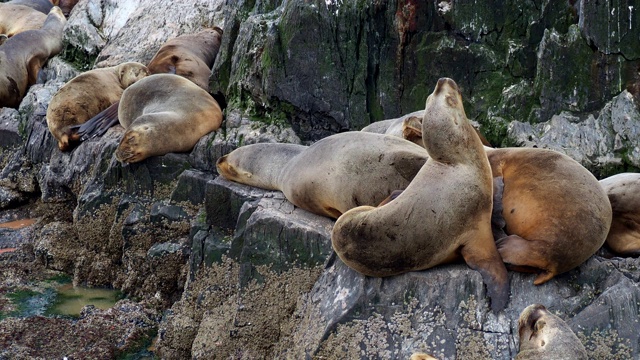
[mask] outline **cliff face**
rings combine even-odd
[[[570,155],[599,176],[640,168],[640,115],[636,103],[639,89],[640,41],[633,36],[640,23],[635,9],[624,2],[490,1],[481,6],[451,1],[269,0],[110,1],[81,0],[65,28],[65,52],[47,63],[42,83],[33,86],[18,110],[0,109],[0,210],[33,201],[63,210],[35,224],[34,235],[19,241],[39,265],[73,275],[74,283],[118,288],[147,308],[166,312],[159,327],[158,354],[164,358],[256,357],[407,358],[414,351],[430,352],[441,359],[466,358],[510,359],[518,352],[517,315],[527,304],[541,303],[567,320],[594,358],[633,358],[639,355],[640,260],[594,256],[580,267],[536,288],[530,275],[510,272],[512,294],[507,310],[496,315],[489,311],[481,276],[461,263],[385,279],[367,278],[351,270],[332,254],[329,236],[333,222],[295,208],[278,194],[222,181],[215,172],[215,159],[239,145],[267,141],[307,143],[346,129],[357,130],[374,121],[420,110],[439,77],[451,77],[461,86],[467,113],[495,145],[522,145],[554,148]],[[190,154],[170,154],[123,167],[113,155],[123,129],[113,128],[102,138],[86,142],[70,153],[60,153],[43,117],[49,100],[64,83],[83,70],[130,61],[148,62],[165,40],[206,26],[223,27],[223,41],[210,78],[210,92],[224,94],[228,105],[223,128],[202,138]],[[0,356],[19,354],[11,348]]]

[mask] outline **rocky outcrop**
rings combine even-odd
[[[323,358],[406,358],[414,351],[430,352],[441,359],[466,358],[512,359],[518,349],[517,316],[526,305],[539,302],[571,324],[593,358],[633,358],[639,355],[639,260],[595,256],[580,267],[536,288],[530,275],[510,273],[511,299],[505,312],[491,313],[480,274],[460,263],[383,279],[367,278],[346,267],[332,252],[329,236],[333,222],[294,207],[279,193],[245,187],[216,177],[215,159],[239,146],[256,142],[307,143],[343,130],[357,130],[375,121],[419,110],[439,77],[450,76],[462,87],[467,113],[494,144],[547,147],[567,153],[600,176],[640,168],[640,124],[636,99],[639,92],[637,43],[626,29],[637,25],[636,11],[616,2],[609,4],[606,31],[596,19],[604,16],[604,5],[587,2],[496,2],[484,8],[460,2],[273,0],[110,1],[82,0],[74,9],[65,30],[65,51],[43,69],[42,83],[32,86],[19,109],[0,109],[0,210],[31,203],[47,208],[38,223],[25,232],[0,231],[1,246],[21,248],[17,252],[0,254],[0,265],[21,263],[10,270],[1,290],[27,280],[31,267],[70,274],[75,284],[115,287],[140,302],[123,304],[136,320],[108,313],[91,328],[113,327],[134,337],[158,329],[157,354],[167,359],[224,357]],[[225,123],[221,129],[203,137],[189,154],[169,154],[124,166],[112,156],[124,131],[116,126],[102,138],[89,140],[70,153],[60,152],[43,119],[49,100],[62,85],[80,71],[130,61],[147,62],[167,38],[215,25],[225,29],[222,44],[210,78],[210,91],[226,97]],[[73,323],[37,318],[22,322],[13,319],[0,321],[0,341],[11,341],[6,328],[32,329],[46,323],[53,329],[87,329],[83,320]],[[30,339],[0,352],[0,358],[29,356]],[[110,333],[104,340],[127,344],[130,339]],[[77,357],[101,357],[90,349]],[[129,351],[105,345],[112,354]],[[167,311],[160,322],[157,311]]]

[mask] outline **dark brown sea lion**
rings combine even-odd
[[[509,296],[509,285],[506,268],[496,248],[491,230],[492,200],[492,180],[491,169],[481,142],[465,114],[459,89],[453,80],[445,78],[439,80],[434,92],[427,99],[422,127],[425,145],[430,157],[410,184],[396,199],[381,207],[361,206],[344,213],[336,222],[331,237],[334,250],[347,265],[366,275],[373,276],[389,276],[433,267],[462,257],[470,267],[480,272],[487,287],[492,309],[497,312],[505,307]]]

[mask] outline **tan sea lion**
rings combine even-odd
[[[623,173],[606,178],[600,181],[610,201],[613,213],[612,224],[606,239],[606,244],[615,252],[621,255],[632,256],[636,256],[640,255],[640,173]]]
[[[222,121],[222,113],[218,104],[208,93],[186,78],[177,75],[167,74],[157,74],[145,77],[127,88],[121,97],[118,113],[120,123],[126,131],[116,151],[116,156],[119,161],[130,163],[137,162],[151,156],[163,155],[170,152],[181,152],[190,151],[202,136],[219,128]]]
[[[52,7],[58,5],[60,1],[54,0],[56,1],[42,0],[12,0],[5,3],[6,4],[22,5],[27,6],[44,14],[48,14]]]
[[[148,75],[148,70],[143,64],[135,62],[128,62],[112,67],[96,69],[85,72],[77,76],[68,82],[54,95],[49,104],[46,117],[48,128],[58,141],[59,148],[63,151],[70,149],[69,145],[70,141],[79,141],[78,133],[72,130],[77,125],[82,124],[114,103],[119,101],[124,90],[137,81]]]
[[[409,360],[437,360],[436,358],[428,354],[424,353],[415,353],[413,354],[412,354]]]
[[[204,29],[198,33],[182,35],[169,40],[161,47],[148,64],[148,68],[151,74],[168,73],[176,74],[187,78],[205,90],[209,91],[209,78],[212,67],[220,47],[223,30],[218,27]]]
[[[361,131],[366,132],[381,133],[401,137],[423,147],[422,136],[422,131],[421,126],[424,115],[424,110],[420,110],[405,115],[398,118],[379,121],[373,123],[363,128]],[[474,125],[474,128],[483,144],[490,147],[491,145],[478,129]]]
[[[243,146],[220,158],[217,162],[218,172],[227,179],[249,185],[272,190],[280,190],[290,202],[299,207],[319,215],[336,218],[346,211],[361,205],[377,205],[395,189],[405,189],[429,156],[424,149],[403,139],[392,136],[355,131],[336,134],[320,140],[308,147],[286,144],[258,144]]]
[[[520,348],[514,360],[538,360],[543,359],[566,360],[585,360],[589,358],[583,345],[568,325],[559,317],[551,313],[542,305],[538,304],[533,304],[524,309],[518,320]]]
[[[494,211],[497,218],[492,219],[499,229],[504,227],[506,233],[496,233],[496,243],[503,260],[514,270],[540,273],[533,282],[538,286],[556,275],[570,270],[580,265],[600,248],[605,241],[611,222],[611,208],[605,192],[593,175],[576,161],[565,155],[551,150],[532,148],[516,148],[492,149],[486,148],[494,179]],[[501,214],[504,221],[498,220]]]
[[[509,287],[506,268],[495,246],[491,226],[492,200],[492,182],[491,169],[480,140],[465,114],[459,89],[453,79],[441,78],[433,93],[427,98],[422,128],[424,143],[430,157],[410,184],[396,199],[381,207],[361,206],[344,213],[335,223],[331,238],[334,250],[347,265],[366,275],[373,276],[388,276],[430,268],[462,257],[470,267],[481,273],[491,300],[491,308],[495,311],[503,309],[508,301]]]
[[[36,82],[38,73],[46,61],[52,56],[61,52],[63,29],[67,21],[58,7],[53,7],[41,28],[37,30],[30,30],[22,32],[6,40],[0,47],[0,107],[18,107],[29,86]]]
[[[5,3],[0,3],[0,34],[4,34],[9,38],[19,33],[29,30],[36,30],[42,27],[48,15],[25,5]]]

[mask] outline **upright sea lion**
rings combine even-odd
[[[29,86],[36,82],[39,70],[50,57],[59,53],[62,47],[63,28],[67,22],[59,7],[53,7],[41,28],[37,30],[30,30],[22,32],[8,39],[0,47],[0,107],[18,107]]]
[[[339,218],[333,228],[331,239],[334,250],[347,265],[366,275],[373,276],[388,276],[429,268],[458,259],[461,255],[469,266],[481,273],[491,300],[491,308],[495,311],[503,309],[507,302],[509,294],[509,285],[506,268],[496,248],[491,230],[492,196],[492,182],[491,169],[480,140],[466,117],[462,103],[461,93],[453,80],[442,77],[426,102],[425,113],[422,125],[422,131],[429,158],[409,185],[396,199],[381,207],[361,206],[348,211]]]
[[[208,93],[186,78],[177,75],[167,74],[157,74],[145,77],[127,88],[121,97],[118,113],[120,123],[126,131],[116,151],[116,156],[119,161],[131,163],[140,161],[150,156],[163,155],[170,152],[183,152],[191,150],[202,136],[219,128],[222,121],[222,113],[218,104]]]
[[[143,64],[135,62],[128,62],[112,67],[96,69],[85,72],[77,76],[68,82],[54,95],[49,104],[46,117],[49,129],[57,140],[59,148],[64,151],[69,149],[69,141],[79,141],[79,136],[73,129],[76,125],[83,124],[89,119],[107,108],[112,104],[120,100],[124,90],[137,81],[148,75],[148,70]]]
[[[30,30],[36,30],[42,27],[47,17],[47,13],[43,13],[30,7],[25,5],[5,3],[0,3],[0,34],[4,34],[9,38],[19,33]]]
[[[44,14],[48,14],[52,7],[58,5],[59,1],[55,0],[56,1],[42,0],[12,0],[5,3],[5,4],[9,4],[22,5],[27,6]]]
[[[615,252],[621,255],[632,256],[636,256],[640,255],[640,174],[636,173],[624,173],[609,177],[600,181],[610,201],[613,213],[612,224],[606,239],[606,244]]]
[[[605,192],[593,175],[576,161],[565,155],[551,150],[532,148],[517,148],[491,149],[487,148],[486,152],[491,166],[495,183],[494,198],[495,222],[498,228],[504,227],[507,233],[496,233],[497,247],[505,263],[515,270],[539,273],[533,284],[542,284],[557,274],[568,271],[578,266],[595,253],[605,241],[611,222],[611,208]]]
[[[427,152],[422,148],[405,140],[393,136],[355,131],[336,134],[320,140],[308,147],[286,144],[257,144],[240,147],[217,161],[218,172],[226,178],[238,182],[267,189],[282,191],[287,199],[297,206],[319,215],[336,218],[348,210],[361,205],[377,205],[393,190],[406,188],[428,158]]]
[[[212,67],[220,47],[223,30],[218,27],[204,29],[198,33],[182,35],[167,41],[158,51],[147,66],[151,74],[168,73],[176,74],[187,78],[205,90],[209,91],[209,78]]]
[[[524,309],[518,320],[520,348],[514,360],[538,360],[543,359],[566,360],[585,360],[589,358],[583,345],[571,329],[562,319],[551,313],[542,305],[537,304],[533,304]]]

